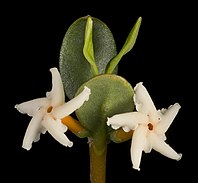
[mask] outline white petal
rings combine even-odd
[[[167,139],[165,134],[164,133],[160,134],[156,133],[156,134],[158,137],[159,138],[163,141],[165,141]]]
[[[38,133],[38,134],[35,138],[34,142],[36,142],[40,140],[40,136],[41,134],[45,134],[47,130],[46,131],[45,127],[41,126],[40,131],[39,129],[40,133]],[[41,123],[42,125],[42,120]]]
[[[72,142],[68,139],[64,133],[65,131],[66,133],[67,127],[61,123],[61,120],[55,120],[51,117],[48,115],[46,115],[44,120],[43,121],[42,125],[47,129],[47,130],[54,138],[55,139],[61,144],[67,147],[67,146],[71,147],[73,146],[73,142]]]
[[[129,132],[131,129],[127,126],[123,126],[122,128],[125,132]]]
[[[153,149],[165,156],[172,159],[179,160],[181,159],[182,155],[183,154],[179,154],[174,151],[169,145],[159,138],[158,137],[155,133],[150,133],[149,138],[152,144]]]
[[[42,129],[41,122],[43,118],[44,114],[43,111],[39,110],[41,111],[39,111],[34,115],[29,124],[26,131],[23,141],[22,147],[28,150],[30,150],[32,146],[32,143],[38,141],[40,137],[40,134]]]
[[[140,170],[140,168],[139,168],[141,160],[142,152],[145,146],[146,141],[146,137],[147,129],[145,126],[141,125],[139,125],[135,131],[134,131],[132,139],[131,150],[131,158],[134,170],[135,169]]]
[[[112,124],[111,127],[116,130],[120,128],[120,126],[118,125]],[[108,119],[109,121],[109,118]],[[107,122],[108,122],[108,121],[107,120]]]
[[[141,123],[143,124],[148,122],[148,118],[147,115],[144,114],[139,112],[129,112],[127,113],[117,114],[111,117],[108,117],[107,120],[107,125],[110,126],[111,124],[112,128],[116,129],[120,127],[123,127],[123,130],[127,131],[127,128],[131,130],[133,130],[138,127],[136,126]]]
[[[163,109],[162,114],[162,118],[160,122],[160,123],[157,124],[156,129],[157,133],[161,134],[165,133],[168,129],[169,127],[172,123],[179,110],[181,107],[178,103],[174,103],[176,104],[169,106],[169,108],[167,110]]]
[[[150,141],[148,141],[150,140],[146,138],[144,147],[143,148],[144,152],[146,153],[150,153],[152,149],[152,145]]]
[[[50,71],[52,75],[52,90],[46,94],[47,96],[51,101],[51,105],[54,107],[58,106],[63,104],[65,100],[64,88],[63,86],[61,77],[59,72],[57,68],[51,68]]]
[[[146,88],[144,87],[142,82],[139,82],[134,88],[134,101],[136,108],[136,110],[143,113],[147,115],[149,115],[150,120],[154,123],[156,123],[157,122],[159,117],[155,106]]]
[[[15,105],[15,108],[20,112],[24,114],[26,113],[27,114],[30,116],[33,116],[40,108],[45,107],[48,105],[49,105],[49,100],[48,102],[47,98],[40,98],[32,100],[25,102],[24,102],[20,104]]]
[[[61,106],[58,107],[53,110],[53,112],[52,112],[55,117],[60,119],[69,115],[75,111],[76,110],[80,108],[84,103],[84,102],[89,100],[89,96],[91,93],[89,88],[85,86],[83,91],[74,98],[69,101]]]

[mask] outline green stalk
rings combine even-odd
[[[104,149],[98,153],[95,146],[94,141],[92,144],[91,142],[89,147],[90,159],[90,177],[91,183],[105,183],[106,181],[106,159],[107,149],[107,145],[105,145]]]

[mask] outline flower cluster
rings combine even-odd
[[[180,105],[176,103],[170,106],[166,109],[157,110],[148,92],[141,81],[134,88],[134,94],[133,99],[136,107],[136,111],[127,113],[117,114],[107,118],[107,125],[116,130],[122,128],[125,132],[134,131],[131,143],[131,157],[133,168],[139,170],[141,160],[142,152],[149,153],[153,149],[167,157],[172,159],[179,160],[181,159],[182,155],[176,152],[165,142],[166,138],[165,134],[180,109]],[[50,69],[52,76],[52,87],[51,91],[46,93],[46,97],[40,98],[17,104],[15,107],[19,112],[28,114],[32,118],[27,128],[23,141],[22,147],[28,150],[32,148],[32,143],[38,141],[41,133],[45,133],[47,131],[61,144],[67,147],[72,147],[73,143],[69,140],[65,134],[68,128],[63,122],[62,119],[69,115],[81,107],[84,103],[84,102],[89,100],[89,95],[91,94],[91,90],[85,86],[83,91],[71,100],[65,103],[65,97],[64,90],[60,74],[57,68],[52,68]]]
[[[106,179],[106,165],[107,145],[112,141],[116,143],[121,143],[131,139],[131,145],[130,152],[132,165],[135,170],[140,170],[141,159],[143,153],[150,153],[152,149],[169,158],[175,160],[181,160],[182,154],[176,152],[166,141],[166,133],[175,118],[181,107],[178,102],[169,106],[167,109],[163,108],[159,110],[156,108],[147,90],[141,81],[133,88],[127,80],[117,74],[118,64],[124,55],[128,53],[134,47],[142,20],[142,16],[138,18],[128,35],[124,44],[118,52],[117,51],[113,35],[107,25],[98,19],[90,16],[86,16],[78,19],[70,26],[63,39],[60,51],[59,67],[60,71],[55,67],[50,69],[52,77],[52,86],[51,91],[47,92],[45,97],[35,99],[15,105],[15,107],[20,113],[29,115],[31,119],[25,133],[22,144],[22,147],[27,150],[31,150],[33,142],[37,142],[40,138],[41,134],[48,132],[53,138],[65,147],[73,147],[73,142],[65,135],[68,129],[77,136],[81,138],[88,138],[90,163],[90,179],[91,183],[105,183]],[[69,101],[65,102],[65,95],[68,97]],[[74,112],[77,119],[71,117]]]

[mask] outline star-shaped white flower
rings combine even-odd
[[[180,160],[182,155],[177,153],[165,142],[166,138],[165,133],[168,129],[180,109],[180,105],[177,103],[168,107],[168,109],[157,110],[149,94],[144,86],[142,81],[135,86],[134,91],[134,101],[136,108],[136,112],[130,112],[121,114],[117,114],[107,119],[107,123],[108,127],[110,124],[113,129],[117,129],[121,127],[127,132],[134,129],[131,146],[131,158],[134,169],[141,170],[139,169],[142,153],[142,152],[149,153],[153,149],[157,151],[167,157],[176,160]]]
[[[15,105],[15,107],[20,113],[27,114],[32,117],[32,118],[27,128],[23,141],[22,147],[28,150],[30,150],[32,146],[32,143],[38,141],[40,138],[40,134],[43,133],[43,134],[47,131],[60,143],[65,146],[71,147],[74,144],[67,137],[64,133],[67,131],[67,127],[61,123],[61,119],[69,115],[76,110],[82,106],[84,102],[89,100],[90,90],[88,87],[85,87],[83,91],[77,96],[66,103],[65,102],[65,97],[64,90],[60,74],[57,68],[51,68],[50,71],[52,75],[52,87],[51,91],[46,93],[46,97],[34,99],[20,104]]]

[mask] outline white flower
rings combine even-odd
[[[65,97],[64,90],[61,78],[57,68],[51,68],[50,71],[52,75],[52,87],[51,91],[46,93],[46,97],[32,100],[15,105],[15,108],[20,112],[24,114],[25,113],[32,117],[32,118],[27,128],[23,141],[22,147],[28,150],[32,148],[32,143],[38,141],[40,138],[40,134],[43,133],[43,134],[47,131],[60,143],[65,146],[71,147],[74,144],[66,136],[64,133],[67,131],[67,127],[61,123],[61,119],[69,115],[76,110],[82,106],[84,102],[88,100],[91,92],[89,88],[85,87],[83,91],[77,96],[66,103],[65,102]]]
[[[182,155],[177,153],[165,142],[166,138],[165,133],[168,129],[180,109],[180,105],[177,103],[168,107],[168,109],[156,110],[153,102],[149,94],[146,89],[141,82],[135,86],[134,91],[134,101],[136,108],[136,112],[130,112],[121,114],[117,114],[107,119],[107,123],[108,127],[110,124],[112,128],[117,129],[121,127],[127,132],[134,129],[131,146],[131,158],[134,169],[141,170],[139,169],[142,154],[142,150],[143,151],[148,154],[153,149],[157,151],[167,157],[176,160],[180,160]]]

